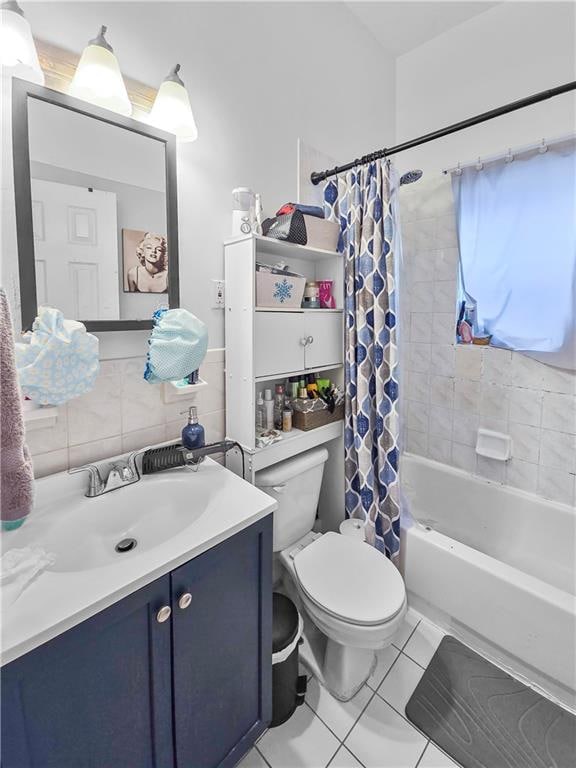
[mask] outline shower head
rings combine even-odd
[[[413,183],[417,181],[422,177],[423,171],[419,169],[415,169],[407,172],[402,175],[400,181],[400,185],[404,185]]]

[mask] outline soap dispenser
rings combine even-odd
[[[193,450],[198,449],[204,446],[205,442],[205,436],[204,427],[198,423],[197,408],[194,406],[190,406],[188,410],[188,424],[182,429],[182,443],[186,449]],[[185,411],[181,413],[186,413]]]

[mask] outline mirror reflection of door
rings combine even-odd
[[[36,179],[32,179],[32,189],[36,274],[38,305],[43,304],[61,309],[65,317],[92,320],[115,319],[119,318],[117,218],[116,197],[114,193]]]

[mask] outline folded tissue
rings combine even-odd
[[[4,605],[12,605],[24,591],[37,577],[44,570],[55,563],[56,559],[55,555],[38,546],[15,548],[7,551],[0,559],[0,585],[2,589],[2,601]]]
[[[205,324],[189,311],[180,309],[158,309],[153,316],[154,325],[150,339],[144,378],[150,383],[182,380],[198,369],[206,354],[208,345],[208,336]]]
[[[22,392],[35,403],[41,405],[60,405],[93,389],[99,370],[99,343],[97,337],[87,332],[85,327],[81,322],[65,319],[61,311],[50,307],[40,307],[31,331],[24,336],[24,340],[15,344],[16,362]]]

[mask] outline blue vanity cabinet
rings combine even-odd
[[[162,607],[170,604],[170,579],[168,574],[1,669],[2,768],[164,768],[173,768],[171,692],[171,627],[169,621],[158,623],[157,614]]]
[[[1,669],[1,768],[227,768],[236,764],[271,720],[271,602],[272,518],[271,514],[178,568]]]
[[[173,685],[176,764],[180,768],[224,768],[236,764],[271,721],[272,594],[272,515],[263,520],[231,538],[172,573],[173,633]]]

